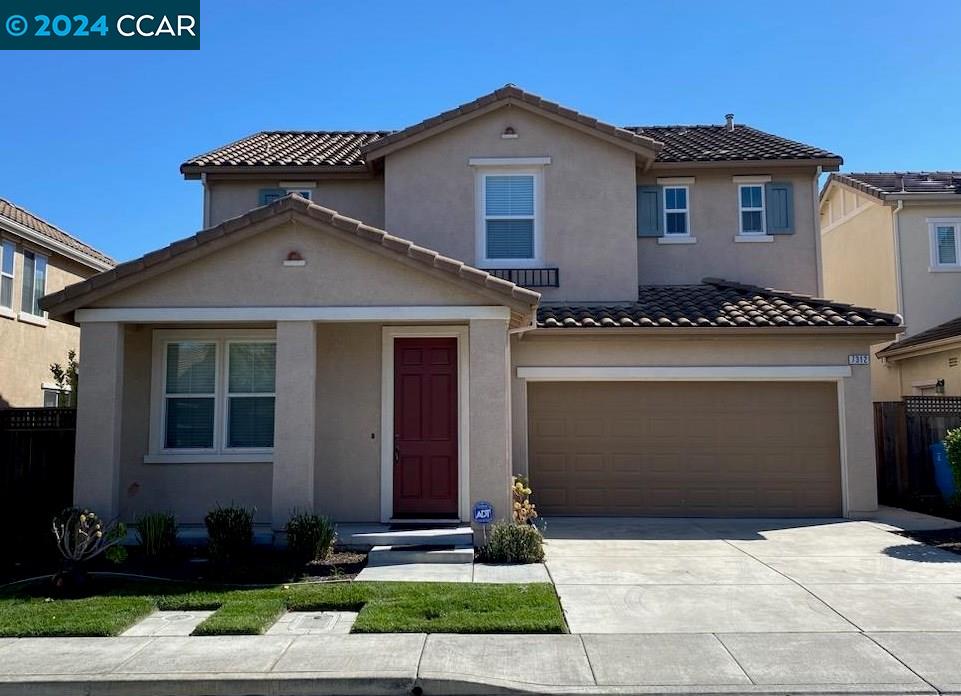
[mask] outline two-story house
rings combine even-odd
[[[57,406],[62,400],[63,387],[54,381],[50,368],[53,363],[65,364],[68,351],[79,349],[80,331],[75,325],[49,320],[38,302],[44,296],[115,266],[112,259],[27,210],[0,197],[0,350],[3,355],[0,372],[0,408],[17,407]]]
[[[262,132],[188,160],[180,171],[204,186],[204,230],[43,300],[49,313],[80,325],[85,362],[77,447],[77,501],[126,519],[145,509],[173,509],[182,521],[198,523],[217,500],[257,506],[257,521],[280,530],[292,509],[320,510],[342,521],[469,520],[474,503],[487,500],[499,519],[508,515],[510,474],[527,473],[544,514],[708,516],[860,516],[877,509],[868,369],[848,362],[899,331],[896,316],[811,297],[819,292],[818,174],[842,164],[837,155],[733,122],[710,126],[617,127],[510,86],[396,132]]]
[[[893,172],[885,173],[834,173],[829,176],[820,196],[820,208],[825,293],[902,315],[906,330],[896,343],[883,343],[872,347],[872,376],[874,401],[900,400],[903,396],[933,394],[961,395],[961,172]]]

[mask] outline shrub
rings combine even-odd
[[[501,521],[491,525],[488,541],[481,551],[482,560],[495,563],[535,563],[543,561],[544,557],[543,544],[543,537],[537,528],[528,524],[520,525],[505,521]]]
[[[120,545],[126,535],[126,527],[115,520],[105,523],[95,513],[85,509],[72,507],[64,509],[53,521],[52,528],[58,550],[65,561],[63,570],[55,575],[53,579],[54,586],[63,593],[73,594],[82,591],[87,582],[86,564],[101,554],[113,562],[120,563],[126,558],[126,550]]]
[[[947,431],[944,441],[948,461],[952,470],[955,486],[954,503],[961,506],[961,427]]]
[[[144,513],[135,522],[137,535],[141,549],[148,560],[158,560],[170,557],[176,545],[176,523],[174,515],[168,512]]]
[[[513,521],[517,524],[533,524],[533,520],[538,517],[536,507],[530,500],[531,491],[527,478],[520,475],[514,475],[512,479],[511,493],[512,497],[512,515]]]
[[[253,517],[255,510],[233,506],[218,506],[206,514],[205,520],[208,536],[208,550],[211,560],[223,564],[235,562],[246,557],[251,549],[253,540]]]
[[[325,559],[330,553],[336,540],[336,527],[329,517],[308,513],[295,513],[288,522],[286,526],[288,548],[295,558],[307,562]]]

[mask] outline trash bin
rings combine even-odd
[[[946,450],[943,442],[938,442],[929,446],[933,465],[935,482],[941,494],[945,501],[949,502],[953,500],[956,490],[954,477],[952,469],[948,460]]]

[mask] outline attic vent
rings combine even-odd
[[[957,357],[949,357],[948,360],[948,366],[951,367],[957,367],[959,364],[959,358]]]

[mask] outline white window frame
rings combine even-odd
[[[767,234],[766,225],[766,202],[765,187],[763,183],[756,182],[752,183],[742,183],[738,184],[738,224],[739,236],[755,236],[760,237]],[[742,192],[744,188],[760,188],[761,192],[761,207],[744,207],[743,204]],[[743,227],[743,212],[761,212],[761,231],[745,231]]]
[[[155,330],[153,334],[149,450],[144,463],[271,462],[273,458],[273,448],[231,448],[226,446],[229,411],[228,406],[229,345],[235,343],[276,343],[276,332],[271,329],[249,329],[199,330]],[[187,341],[215,343],[214,430],[212,448],[166,448],[165,443],[166,405],[169,396],[166,392],[167,345]],[[274,396],[276,404],[276,392],[257,394],[261,396]]]
[[[10,278],[11,287],[10,306],[0,304],[0,316],[8,318],[14,318],[17,313],[14,308],[16,304],[17,289],[16,284],[16,266],[17,246],[16,242],[12,239],[4,237],[0,237],[0,277]],[[2,271],[4,255],[4,245],[9,245],[13,256],[12,273],[5,273]]]
[[[675,238],[691,237],[690,202],[690,187],[687,185],[681,185],[674,184],[670,185],[664,185],[662,191],[664,199],[663,210],[663,222],[664,237],[671,238]],[[667,204],[667,191],[670,189],[683,189],[685,193],[685,208],[680,208],[668,209]],[[684,213],[685,229],[684,233],[669,233],[667,221],[668,219],[668,213]]]
[[[543,167],[500,166],[496,167],[477,166],[475,170],[476,256],[478,266],[492,268],[534,268],[543,266]],[[534,251],[533,258],[521,259],[487,258],[486,231],[486,179],[492,176],[532,176],[534,191],[534,213],[533,217]],[[513,216],[517,219],[530,219],[530,216]],[[501,216],[493,216],[494,219],[506,219]]]
[[[32,292],[36,295],[36,265],[38,259],[43,259],[45,268],[41,297],[46,294],[47,280],[50,266],[49,261],[49,256],[40,252],[33,248],[26,248],[21,251],[22,261],[22,275],[20,287],[20,310],[18,314],[19,319],[31,323],[46,324],[47,312],[39,309],[39,315],[22,309],[24,296],[23,290],[23,281],[26,277],[26,265],[28,262],[27,253],[33,254],[33,283]]]
[[[927,221],[929,229],[930,259],[929,272],[961,272],[961,218],[929,218]],[[957,263],[951,264],[941,263],[938,254],[939,250],[936,230],[940,227],[953,227]]]

